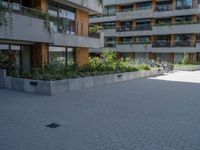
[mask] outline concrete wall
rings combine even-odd
[[[116,19],[122,21],[134,19],[148,18],[152,18],[153,16],[153,9],[148,9],[146,10],[140,10],[134,11],[122,12],[118,12],[116,15]]]
[[[200,70],[200,65],[193,65],[195,66],[190,65],[188,66],[175,66],[174,69],[180,71],[195,71]]]
[[[6,77],[5,80],[5,88],[7,89],[11,89],[28,92],[34,93],[38,94],[49,95],[49,96],[67,92],[85,89],[89,88],[93,88],[103,86],[109,84],[121,82],[136,79],[161,75],[163,74],[163,70],[155,69],[151,69],[153,70],[145,71],[145,70],[133,72],[125,73],[113,74],[98,76],[81,78],[69,79],[65,80],[51,81],[47,81],[35,80],[16,78]]]
[[[4,88],[5,87],[5,83],[6,71],[2,69],[0,69],[0,88]]]
[[[126,45],[116,45],[116,50],[122,52],[149,52],[151,48],[151,44],[128,44]]]
[[[180,34],[195,33],[200,33],[200,24],[187,24],[183,25],[175,25],[159,26],[154,26],[153,29],[153,35],[158,35],[173,34]]]
[[[29,41],[33,42],[37,42],[52,43],[53,41],[53,39],[47,28],[45,28],[44,20],[39,19],[21,15],[16,14],[12,13],[7,13],[6,15],[7,21],[7,25],[4,25],[0,26],[0,39],[11,40]]]

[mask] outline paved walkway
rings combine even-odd
[[[21,92],[5,90],[0,90],[0,150],[200,150],[200,86],[199,81],[200,75],[200,71],[190,73],[182,72],[156,78],[129,81],[122,83],[110,85],[93,89],[89,89],[51,97],[35,95]],[[181,74],[187,81],[191,77],[194,83],[175,81],[167,81],[175,77],[179,78]],[[55,129],[44,127],[53,122],[60,124],[61,126]]]

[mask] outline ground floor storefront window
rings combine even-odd
[[[68,65],[73,65],[75,62],[75,48],[58,47],[54,46],[50,46],[49,49],[49,62],[58,61]]]

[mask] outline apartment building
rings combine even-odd
[[[0,52],[5,53],[9,53],[13,54],[16,59],[16,63],[22,70],[26,70],[32,68],[41,68],[48,64],[51,60],[62,60],[67,64],[76,63],[82,66],[88,62],[88,48],[99,48],[103,46],[99,37],[91,37],[88,33],[89,15],[102,13],[102,3],[98,0],[5,0],[0,2],[0,6],[2,11],[0,12],[5,14],[3,19],[1,16],[0,24]]]
[[[104,31],[105,39],[104,38],[105,47],[109,47],[113,48],[118,52],[119,56],[124,57],[129,56],[135,59],[152,59],[177,63],[183,59],[184,54],[188,55],[190,62],[200,61],[200,5],[199,7],[200,1],[198,0],[104,0],[105,7],[103,15],[93,15],[90,19],[90,23],[99,25],[104,27]],[[96,54],[102,51],[100,49],[91,49],[91,54]]]

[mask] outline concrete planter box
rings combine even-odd
[[[56,95],[62,93],[79,90],[91,88],[98,87],[110,84],[136,79],[149,77],[161,75],[164,73],[163,70],[154,69],[147,71],[145,70],[133,72],[120,73],[116,74],[111,74],[99,76],[81,78],[69,79],[53,81],[49,81],[35,80],[18,78],[6,77],[5,71],[0,69],[0,80],[1,88],[11,89],[28,92],[39,94],[47,95],[51,96],[52,95]]]
[[[5,88],[5,83],[6,71],[2,69],[0,69],[0,88]]]
[[[200,70],[200,65],[196,65],[192,66],[193,65],[189,65],[187,66],[176,66],[175,65],[174,70],[183,71],[195,71]]]

